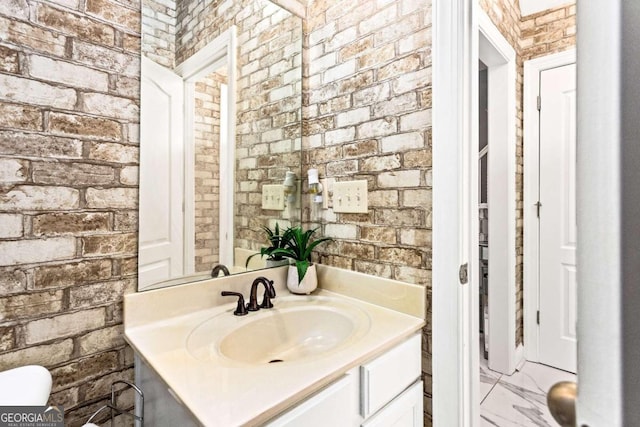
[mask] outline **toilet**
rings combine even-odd
[[[0,372],[0,406],[42,406],[47,404],[51,390],[52,383],[52,379],[51,375],[47,369],[41,366],[33,365],[29,365]]]

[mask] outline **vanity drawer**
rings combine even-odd
[[[323,427],[327,426],[338,427],[349,427],[359,425],[359,419],[357,414],[358,396],[357,368],[344,375],[342,379],[338,380],[288,411],[280,415],[276,418],[266,423],[265,427]]]
[[[361,415],[366,418],[380,409],[418,379],[421,374],[421,334],[416,334],[407,340],[381,356],[361,366]]]

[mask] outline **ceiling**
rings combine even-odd
[[[521,12],[521,14],[523,17],[549,9],[551,9],[567,4],[574,3],[574,1],[562,0],[519,0]]]

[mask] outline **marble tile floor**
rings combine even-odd
[[[559,381],[576,381],[576,375],[541,364],[530,362],[526,362],[520,370],[510,376],[497,373],[489,369],[486,361],[481,355],[480,360],[481,421],[481,427],[514,427],[547,426],[554,427],[558,426],[549,413],[546,402],[546,393],[553,384]]]

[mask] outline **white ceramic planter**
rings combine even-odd
[[[266,267],[268,268],[291,264],[289,263],[291,262],[287,259],[277,260],[278,261],[274,260],[267,259],[266,262]]]
[[[317,288],[317,277],[315,264],[311,264],[308,268],[302,282],[299,282],[298,277],[298,272],[295,264],[290,266],[288,270],[287,285],[290,292],[296,294],[309,294]]]

